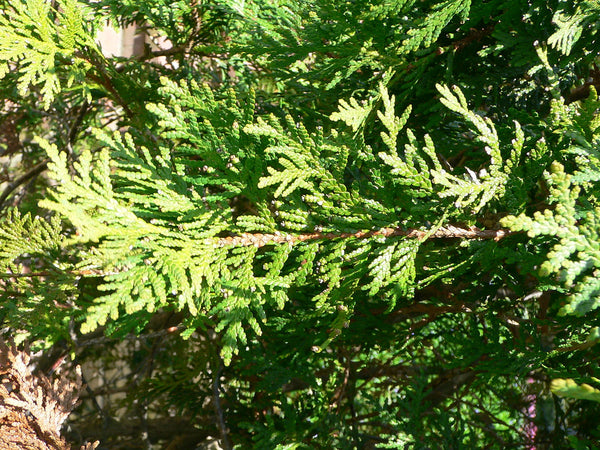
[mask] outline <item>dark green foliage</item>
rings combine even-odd
[[[24,163],[3,168],[0,233],[0,315],[4,333],[46,349],[50,359],[69,354],[91,374],[114,368],[124,380],[125,396],[102,391],[103,403],[87,399],[70,426],[84,438],[98,438],[110,448],[193,448],[213,435],[224,448],[290,449],[297,448],[582,448],[600,440],[597,422],[600,279],[599,130],[598,3],[589,1],[316,1],[102,2],[14,0],[3,2],[0,24],[0,91],[7,103],[0,120],[4,156],[18,155]],[[153,43],[132,58],[106,57],[93,35],[107,19],[119,24],[137,24]],[[167,430],[177,426],[186,430],[177,437]],[[167,39],[173,47],[155,48]]]

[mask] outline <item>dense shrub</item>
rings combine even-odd
[[[597,53],[600,7],[593,1],[436,0],[356,1],[148,1],[6,0],[0,22],[0,91],[5,101],[0,120],[3,159],[0,236],[1,317],[4,333],[46,351],[37,366],[43,372],[64,356],[81,365],[90,386],[66,433],[74,441],[97,440],[109,448],[190,448],[215,437],[223,448],[590,448],[599,440],[597,400],[600,282],[600,168]],[[147,36],[144,52],[127,58],[105,56],[94,35],[107,23],[134,24]]]

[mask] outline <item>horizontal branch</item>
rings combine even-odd
[[[53,273],[48,271],[43,271],[45,272],[39,272],[17,273],[0,273],[0,279],[3,278],[27,278],[40,277],[51,276]],[[55,275],[57,273],[55,272],[54,272]]]
[[[497,241],[509,235],[511,231],[506,229],[492,230],[482,230],[476,227],[461,228],[450,225],[438,229],[433,232],[414,229],[390,228],[368,231],[360,231],[353,233],[325,233],[317,232],[297,235],[277,232],[271,234],[265,233],[244,233],[234,236],[218,238],[208,238],[205,242],[213,241],[217,247],[247,247],[251,246],[260,247],[268,245],[288,243],[292,245],[300,242],[316,240],[349,239],[347,238],[364,239],[379,236],[387,237],[404,236],[408,238],[423,240],[428,238],[445,239],[493,239]],[[0,273],[0,278],[42,277],[55,275],[55,272],[41,271],[43,272],[19,273]],[[82,270],[65,272],[75,276],[104,276],[117,273],[113,271],[107,272],[98,269],[82,269]]]
[[[216,241],[219,247],[231,246],[236,247],[250,246],[261,247],[272,244],[288,243],[293,244],[306,241],[317,240],[345,239],[350,238],[363,239],[378,236],[390,237],[401,236],[423,240],[429,238],[487,239],[493,239],[497,241],[510,234],[509,230],[505,229],[493,230],[482,230],[476,227],[462,228],[451,226],[440,228],[433,232],[414,229],[386,228],[370,231],[360,231],[353,233],[323,233],[319,232],[295,235],[291,234],[276,232],[272,234],[250,233],[245,233],[235,236],[220,238]]]

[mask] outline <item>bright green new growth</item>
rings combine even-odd
[[[42,85],[40,91],[44,108],[48,109],[55,98],[64,88],[71,88],[74,84],[78,88],[85,87],[80,85],[91,65],[89,59],[84,52],[97,56],[100,54],[87,26],[89,21],[86,8],[75,0],[67,0],[60,2],[60,8],[53,9],[50,2],[43,0],[29,0],[25,2],[10,2],[10,6],[4,8],[0,20],[0,79],[12,72],[17,71],[17,86],[21,96],[27,96],[30,86]],[[65,64],[69,64],[69,70],[61,74]],[[83,93],[89,97],[89,90]]]
[[[563,397],[567,397],[587,400],[591,400],[596,402],[600,402],[600,390],[586,384],[577,385],[572,379],[555,379],[552,383],[552,391],[557,395]]]

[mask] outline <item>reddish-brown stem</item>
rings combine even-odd
[[[436,230],[432,233],[424,230],[396,228],[382,228],[378,230],[362,231],[351,233],[326,233],[318,232],[294,235],[286,233],[276,232],[271,234],[267,233],[243,233],[239,235],[219,238],[208,238],[204,242],[213,242],[216,247],[247,247],[251,246],[260,247],[269,245],[286,243],[292,245],[300,242],[316,240],[349,239],[347,238],[364,239],[379,236],[388,237],[403,236],[409,238],[423,240],[427,238],[446,239],[456,238],[461,239],[493,239],[497,241],[509,235],[511,231],[506,229],[490,230],[482,230],[476,227],[461,228],[450,225]],[[30,273],[8,273],[0,274],[0,278],[12,278],[31,277],[52,276],[53,272],[34,272]],[[67,272],[75,276],[105,276],[115,272],[106,272],[96,269],[85,269],[77,271]]]
[[[245,233],[235,236],[220,238],[216,240],[215,244],[221,247],[236,246],[249,246],[262,247],[266,245],[285,243],[293,244],[306,241],[317,240],[345,239],[349,238],[364,239],[377,236],[389,237],[400,236],[422,240],[428,238],[434,238],[485,239],[493,239],[497,241],[510,234],[509,230],[505,229],[493,230],[482,230],[476,227],[461,228],[450,225],[436,230],[432,233],[423,230],[396,228],[382,228],[378,230],[362,231],[351,233],[326,233],[316,232],[296,235],[278,232],[271,234]]]

